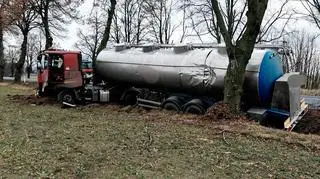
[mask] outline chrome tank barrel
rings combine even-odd
[[[171,90],[177,92],[186,92],[191,94],[212,96],[219,100],[223,98],[224,79],[229,62],[226,53],[220,49],[216,48],[212,49],[197,49],[191,50],[181,53],[176,53],[172,48],[160,49],[149,52],[145,52],[140,48],[132,48],[117,52],[113,49],[102,51],[98,57],[96,63],[96,67],[97,73],[104,81],[119,84],[132,85],[138,87],[145,87],[166,90]],[[274,83],[279,77],[283,75],[282,64],[280,56],[276,52],[269,50],[254,50],[251,58],[246,68],[246,76],[243,96],[251,103],[262,104],[269,104],[270,102]]]

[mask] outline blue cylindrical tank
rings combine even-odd
[[[258,86],[258,93],[260,100],[261,103],[266,105],[270,104],[273,92],[274,85],[276,80],[284,74],[282,62],[280,56],[276,53],[272,51],[266,51],[261,63],[259,71]]]

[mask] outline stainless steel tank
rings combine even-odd
[[[163,48],[155,50],[147,51],[140,48],[129,48],[131,49],[118,50],[110,49],[101,52],[96,61],[96,68],[97,72],[105,81],[120,84],[126,84],[138,87],[145,87],[166,90],[171,90],[177,92],[185,92],[198,95],[206,95],[221,99],[223,98],[224,78],[229,63],[227,55],[224,50],[220,48],[208,49],[198,49],[188,50],[184,52],[178,52],[172,48]],[[252,56],[246,69],[246,79],[244,89],[244,96],[254,103],[268,103],[271,99],[271,94],[275,80],[283,74],[281,58],[276,52],[269,50],[254,50]]]

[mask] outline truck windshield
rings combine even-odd
[[[88,61],[84,61],[83,63],[82,61],[82,69],[91,69],[92,67],[92,62]]]

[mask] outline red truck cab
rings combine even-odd
[[[93,76],[93,72],[92,61],[89,56],[83,56],[82,61],[81,68],[83,75],[83,77],[85,81],[85,83],[89,83],[91,80]]]
[[[44,51],[38,56],[38,64],[37,62],[38,70],[38,95],[56,95],[60,96],[67,93],[71,94],[73,89],[74,90],[83,86],[83,73],[81,69],[82,59],[80,51],[70,51],[55,49],[51,49]]]

